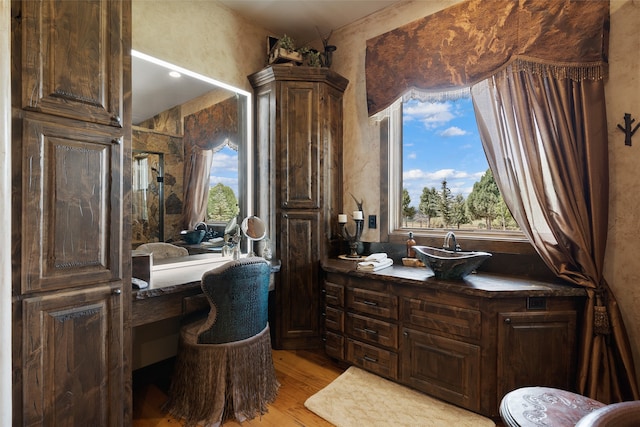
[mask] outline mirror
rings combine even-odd
[[[133,50],[132,63],[133,168],[133,178],[141,177],[141,184],[150,184],[155,177],[149,174],[146,182],[140,172],[142,163],[136,165],[136,153],[147,152],[163,156],[164,167],[159,204],[165,208],[157,220],[147,223],[149,233],[142,233],[134,239],[136,245],[152,241],[167,241],[178,240],[180,231],[184,228],[182,221],[185,201],[184,156],[185,143],[201,148],[202,140],[207,141],[207,133],[230,129],[215,147],[206,147],[212,151],[211,172],[201,185],[207,185],[210,189],[216,187],[217,194],[234,195],[226,198],[221,202],[219,197],[209,197],[206,216],[193,223],[204,221],[209,224],[224,225],[233,216],[245,217],[252,211],[251,182],[251,168],[248,160],[251,152],[250,117],[251,93],[242,90]],[[140,191],[140,212],[144,212],[144,191]],[[170,72],[177,72],[181,77],[171,77]]]
[[[261,246],[263,246],[257,250],[266,259],[271,259],[271,251],[269,239],[266,236],[266,226],[263,220],[256,216],[249,216],[242,221],[241,226],[242,233],[247,237],[248,241],[248,246],[250,247],[249,256],[255,256],[255,252],[253,250],[253,244],[249,244],[253,242],[263,241]]]
[[[242,232],[246,235],[249,240],[258,241],[264,239],[266,235],[266,228],[265,224],[259,217],[255,216],[246,217],[242,222],[241,227]]]

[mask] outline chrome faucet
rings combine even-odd
[[[450,231],[445,235],[443,248],[448,250],[455,251],[460,251],[461,249],[460,245],[457,242],[457,240],[455,234],[451,231]],[[453,246],[450,244],[453,243]]]

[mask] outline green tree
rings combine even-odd
[[[467,207],[469,212],[474,219],[484,219],[487,230],[491,230],[493,220],[499,216],[498,210],[501,197],[499,190],[490,169],[488,169],[478,182],[474,183],[473,189],[467,198]]]
[[[427,219],[427,227],[431,229],[431,218],[438,216],[438,206],[439,196],[437,191],[435,187],[427,188],[429,187],[424,187],[421,195],[419,204],[418,209]]]
[[[233,190],[229,187],[221,183],[219,183],[209,189],[207,209],[207,217],[209,220],[220,221],[228,221],[232,218],[238,215],[239,211],[238,202]]]
[[[407,189],[403,189],[402,202],[402,213],[405,220],[405,226],[407,225],[407,221],[414,218],[416,211],[415,207],[410,206],[411,200],[410,196]]]
[[[453,197],[449,188],[448,188],[446,179],[443,179],[439,196],[438,209],[442,218],[445,227],[449,226],[452,222],[452,205]]]
[[[517,224],[506,204],[504,200],[501,195],[497,210],[498,214],[497,217],[500,223],[502,229],[505,230],[514,228],[518,228]]]
[[[459,229],[461,224],[466,224],[471,222],[467,214],[466,202],[463,196],[460,194],[453,199],[451,212],[452,213],[451,222],[454,225]]]

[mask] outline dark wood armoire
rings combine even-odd
[[[11,5],[12,21],[12,224],[13,412],[14,425],[122,426],[130,424],[131,412],[129,356],[126,349],[130,348],[129,312],[131,302],[129,232],[130,198],[130,95],[131,1],[98,0],[94,1],[14,0]]]
[[[281,271],[276,274],[274,302],[270,318],[274,347],[286,349],[314,348],[322,345],[320,260],[329,254],[333,238],[337,235],[337,217],[342,205],[342,137],[343,93],[349,83],[346,79],[328,68],[281,65],[272,65],[248,77],[255,91],[255,170],[256,214],[267,222],[269,236],[275,248],[274,256],[282,261]]]

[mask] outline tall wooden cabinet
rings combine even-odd
[[[13,190],[12,217],[13,406],[14,425],[84,425],[119,426],[129,424],[131,415],[129,362],[126,350],[130,345],[129,317],[131,296],[129,251],[130,125],[130,32],[131,6],[129,1],[84,1],[27,0],[12,2],[12,184]]]
[[[283,266],[276,276],[275,302],[270,320],[275,347],[288,349],[320,347],[321,343],[320,296],[321,289],[319,263],[329,253],[332,236],[336,235],[337,218],[342,202],[342,95],[348,84],[346,79],[327,68],[295,67],[284,65],[273,65],[248,77],[255,91],[256,148],[255,153],[255,174],[256,214],[267,222],[269,235],[275,247],[274,256],[281,260]]]

